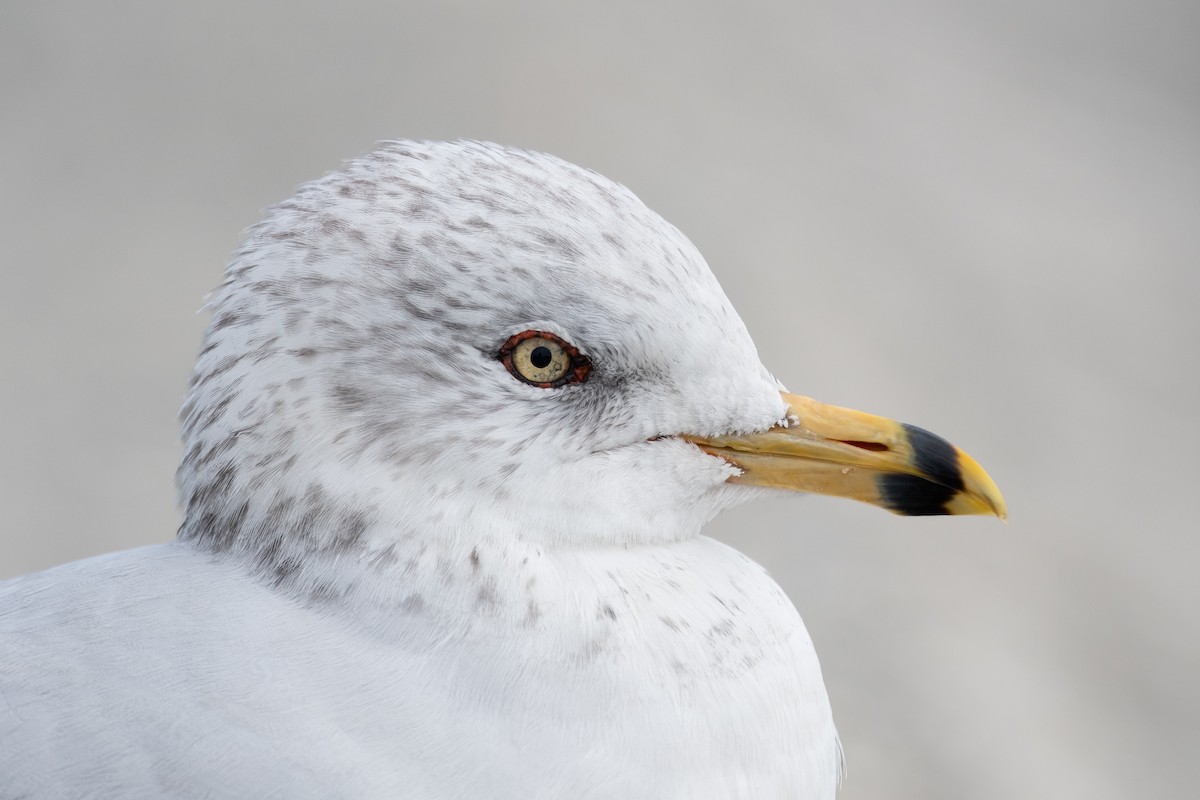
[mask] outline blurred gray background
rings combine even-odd
[[[174,536],[177,411],[206,317],[196,313],[240,235],[264,207],[383,138],[482,138],[549,151],[625,183],[697,242],[755,336],[766,364],[795,392],[929,426],[977,456],[1007,493],[1012,519],[901,519],[844,501],[783,498],[726,514],[711,531],[768,566],[802,611],[819,650],[850,765],[842,798],[1185,797],[1200,784],[1200,538],[1197,534],[1200,262],[1200,4],[1181,2],[996,1],[658,3],[74,3],[4,1],[0,22],[0,577]]]

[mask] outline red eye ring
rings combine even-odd
[[[545,389],[556,388],[572,383],[580,383],[586,380],[592,366],[591,360],[574,346],[555,334],[549,332],[536,330],[527,330],[510,337],[501,347],[497,354],[498,359],[515,378],[529,385]],[[568,362],[562,375],[554,380],[536,380],[522,373],[521,366],[513,359],[521,344],[532,339],[542,339],[561,349]]]

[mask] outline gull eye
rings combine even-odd
[[[512,375],[525,383],[541,388],[553,388],[585,380],[591,368],[591,361],[573,346],[553,333],[530,330],[515,335],[508,339],[498,352],[498,357]]]

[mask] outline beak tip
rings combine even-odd
[[[995,517],[1004,523],[1008,523],[1008,510],[1003,498],[998,498],[992,502],[992,511]]]
[[[964,486],[962,491],[985,507],[977,513],[989,513],[1002,521],[1007,521],[1008,511],[1006,502],[998,487],[989,474],[971,457],[959,450],[959,464]]]

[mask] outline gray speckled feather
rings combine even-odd
[[[758,565],[698,533],[712,515],[756,493],[725,482],[734,470],[675,436],[767,429],[785,413],[777,385],[759,361],[745,328],[691,242],[620,186],[553,157],[477,142],[392,142],[301,189],[251,229],[210,302],[212,316],[182,410],[184,457],[177,476],[185,516],[177,544],[88,560],[0,586],[0,796],[431,797],[817,798],[833,796],[839,750],[816,657],[796,611]],[[593,367],[586,381],[544,390],[515,379],[496,355],[508,338],[527,330],[549,331],[579,349]]]

